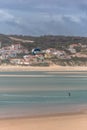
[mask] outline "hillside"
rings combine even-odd
[[[26,64],[30,64],[35,66],[39,65],[42,66],[43,64],[46,65],[49,63],[49,64],[53,64],[65,66],[69,65],[70,66],[77,66],[75,65],[83,66],[87,66],[87,37],[83,37],[65,36],[53,36],[47,35],[49,36],[43,36],[35,37],[31,36],[13,35],[6,35],[0,34],[0,41],[1,45],[0,54],[0,64],[6,63],[10,63],[14,64],[16,61],[16,64],[19,64],[19,61],[22,65],[26,61],[25,65]],[[33,51],[31,50],[35,48],[39,48],[42,52],[39,57],[39,55],[37,55],[33,56],[32,52]]]
[[[31,36],[15,35],[6,35],[0,34],[0,41],[4,44],[2,44],[3,46],[6,45],[10,44],[14,42],[15,43],[20,43],[26,47],[30,49],[33,48],[38,47],[42,49],[53,48],[59,49],[60,48],[63,46],[67,47],[69,45],[73,43],[78,43],[87,44],[87,37],[81,37],[65,36],[49,36],[51,35],[43,36],[35,37]]]

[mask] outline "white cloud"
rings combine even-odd
[[[8,10],[4,10],[0,9],[0,22],[13,22],[17,24],[18,24],[20,23],[20,19],[13,15],[14,14],[9,13],[9,11]]]
[[[8,12],[4,10],[0,10],[0,21],[8,21],[14,19],[14,16],[9,13]]]
[[[76,15],[67,15],[63,16],[70,19],[69,20],[76,23],[80,23],[81,21],[81,17]]]
[[[65,14],[64,17],[69,19],[71,21],[75,23],[79,23],[78,24],[82,22],[84,18],[86,20],[87,19],[87,15],[84,13],[80,13],[82,14]]]

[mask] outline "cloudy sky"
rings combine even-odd
[[[57,35],[66,35],[83,36],[87,36],[87,0],[0,0],[0,33],[9,34],[15,34],[34,35],[46,35],[50,34]]]

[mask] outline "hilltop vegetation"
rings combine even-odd
[[[42,48],[40,49],[54,48],[58,49],[62,47],[63,46],[67,47],[69,45],[73,43],[78,43],[87,44],[87,37],[82,37],[66,36],[52,36],[54,35],[40,36],[36,37],[32,36],[16,35],[6,35],[0,34],[0,40],[3,44],[2,45],[4,46],[9,44],[9,45],[14,42],[14,43],[18,43],[18,42],[22,44],[24,46],[29,48],[29,49],[37,47]],[[17,39],[21,39],[20,41],[18,40],[19,41],[15,40],[9,38],[12,37]],[[27,41],[26,43],[26,40],[35,41],[32,43],[33,42],[29,42],[29,45]],[[25,42],[22,42],[22,40],[24,41],[25,39]]]

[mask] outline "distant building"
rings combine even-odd
[[[68,51],[73,54],[77,53],[76,52],[76,49],[72,48],[69,48]]]

